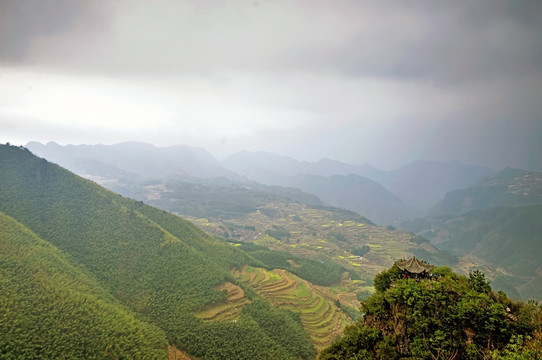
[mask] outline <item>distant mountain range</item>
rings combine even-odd
[[[375,175],[367,174],[366,176],[380,183],[390,191],[401,199],[407,204],[414,208],[424,211],[428,210],[443,198],[445,194],[453,190],[464,188],[474,184],[484,177],[493,172],[488,168],[479,166],[463,164],[457,161],[448,162],[428,161],[417,161],[400,168],[386,173],[375,173]]]
[[[27,143],[27,148],[34,153],[118,192],[125,193],[131,185],[152,179],[198,182],[198,179],[223,178],[247,183],[255,181],[262,184],[295,187],[318,196],[326,204],[358,212],[381,224],[395,224],[422,214],[442,199],[447,192],[465,187],[474,183],[491,172],[487,168],[462,164],[458,162],[416,162],[393,171],[382,171],[368,165],[352,165],[329,159],[323,159],[317,162],[300,161],[271,153],[242,151],[221,162],[203,149],[178,146],[160,148],[149,144],[132,142],[113,145],[73,145],[61,146],[52,142],[45,145],[35,142]]]
[[[70,145],[62,146],[50,141],[46,145],[36,142],[30,142],[25,146],[37,156],[43,157],[68,169],[80,175],[89,175],[108,179],[119,178],[126,180],[137,180],[152,178],[205,178],[224,177],[239,180],[239,176],[223,167],[220,162],[205,150],[198,148],[193,148],[181,145],[166,147],[156,147],[150,144],[135,142],[127,142],[114,145]]]
[[[479,166],[463,164],[457,161],[450,162],[424,161],[418,161],[392,171],[382,171],[365,164],[359,166],[347,164],[337,161],[326,159],[315,162],[298,161],[291,158],[264,152],[253,152],[243,151],[231,156],[222,162],[225,167],[239,174],[256,181],[267,184],[294,186],[300,183],[305,175],[328,177],[338,175],[349,175],[353,174],[367,179],[358,181],[358,186],[356,190],[359,194],[361,183],[369,185],[363,192],[370,193],[374,188],[373,182],[379,183],[384,188],[378,191],[384,195],[382,202],[389,203],[391,193],[395,198],[399,208],[385,215],[382,219],[396,221],[403,220],[408,213],[413,214],[412,208],[422,212],[428,210],[443,198],[446,193],[453,190],[463,188],[473,184],[491,173],[490,169]],[[356,211],[364,205],[351,206],[348,201],[344,202],[337,200],[333,205]],[[356,194],[352,194],[352,198],[359,199]],[[377,209],[375,213],[381,213],[381,209]]]
[[[379,224],[391,224],[397,221],[408,219],[414,217],[417,212],[388,191],[383,186],[372,180],[355,174],[347,175],[334,175],[329,177],[310,175],[305,175],[300,182],[293,185],[299,188],[305,192],[315,194],[325,203],[336,207],[340,207],[360,213]]]

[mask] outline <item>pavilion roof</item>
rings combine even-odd
[[[405,270],[411,273],[418,274],[424,272],[429,272],[432,268],[433,270],[434,265],[428,263],[422,260],[417,260],[415,256],[408,260],[400,260],[395,263],[398,267],[399,269],[404,270]]]

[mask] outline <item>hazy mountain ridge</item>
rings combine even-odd
[[[328,159],[322,159],[316,162],[301,161],[288,157],[262,151],[258,152],[242,151],[232,155],[221,162],[227,168],[250,179],[269,185],[292,185],[301,177],[308,174],[310,175],[323,176],[357,174],[361,171],[377,170],[368,166],[359,166],[347,164],[339,161]]]
[[[459,256],[471,255],[484,260],[504,279],[514,286],[523,298],[542,298],[541,283],[542,262],[539,255],[542,251],[542,173],[508,168],[486,177],[476,184],[465,189],[449,192],[444,199],[431,210],[431,216],[424,219],[418,219],[402,224],[401,228],[413,231],[429,239],[440,248],[445,249]]]
[[[428,210],[444,197],[446,193],[450,191],[467,187],[475,183],[492,172],[490,169],[479,166],[463,164],[457,161],[446,162],[432,161],[417,161],[385,174],[380,178],[376,179],[391,192],[411,206],[424,212]]]
[[[308,175],[327,177],[354,175],[368,178],[381,184],[384,188],[379,188],[368,181],[359,179],[356,189],[352,189],[351,195],[346,189],[335,189],[343,195],[336,195],[330,205],[346,208],[355,211],[360,211],[378,223],[387,224],[396,223],[420,214],[419,210],[426,210],[443,198],[445,193],[451,190],[465,187],[488,173],[488,169],[476,166],[465,165],[458,162],[416,162],[392,171],[382,171],[368,165],[353,165],[330,159],[323,159],[317,162],[299,161],[292,158],[265,152],[255,152],[243,151],[232,155],[221,162],[203,149],[191,148],[182,145],[162,148],[143,143],[122,143],[114,145],[73,145],[61,146],[54,143],[43,144],[32,142],[26,146],[32,151],[77,173],[120,192],[128,185],[150,179],[180,179],[196,182],[200,179],[221,177],[244,182],[256,181],[262,184],[292,187],[302,183],[306,185]],[[316,193],[330,199],[330,194],[321,191]],[[364,194],[365,198],[361,198],[359,194]]]
[[[195,179],[191,181],[176,180],[172,181],[155,181],[124,183],[103,183],[104,186],[127,197],[139,200],[167,211],[186,216],[226,219],[245,215],[268,203],[274,203],[282,201],[295,201],[309,205],[322,205],[321,200],[315,195],[303,192],[296,188],[289,188],[277,186],[268,186],[253,182],[247,183],[242,183],[225,179]]]
[[[69,145],[63,146],[50,142],[45,145],[32,141],[25,146],[34,153],[71,170],[80,175],[90,175],[108,178],[119,176],[128,178],[129,180],[150,178],[187,177],[207,178],[218,177],[227,177],[233,179],[239,179],[238,175],[224,168],[211,154],[200,148],[192,148],[182,145],[160,148],[149,144],[136,142],[128,142],[111,145]]]
[[[374,210],[380,221],[373,219],[381,223],[390,223],[403,220],[416,213],[413,209],[425,212],[443,198],[446,193],[455,189],[461,189],[474,183],[492,172],[488,168],[472,165],[466,165],[456,161],[448,162],[426,161],[417,161],[395,170],[385,171],[377,169],[366,164],[361,166],[346,164],[336,160],[324,159],[317,162],[298,161],[292,158],[264,152],[256,152],[242,151],[231,156],[222,162],[224,166],[246,177],[265,184],[273,184],[291,186],[296,186],[302,182],[307,175],[330,177],[338,175],[346,176],[352,174],[372,180],[383,186],[388,191],[377,190],[382,194],[381,203],[390,203],[391,194],[399,199],[395,200],[398,209],[387,206],[388,213],[383,212],[383,207]],[[362,205],[345,204],[349,202],[335,201],[332,205],[354,210],[358,208],[368,209]],[[362,191],[367,194],[374,190],[376,186],[370,186]],[[369,213],[361,213],[371,218]],[[368,181],[362,181],[369,186]],[[353,193],[352,198],[358,197]],[[377,196],[374,192],[373,199]]]
[[[486,177],[472,186],[465,189],[453,191],[446,194],[445,198],[440,202],[430,211],[429,215],[434,217],[448,215],[457,215],[472,210],[494,207],[503,207],[529,205],[542,204],[542,173],[508,168]]]
[[[304,191],[315,194],[325,203],[336,207],[340,207],[360,213],[379,224],[391,224],[396,222],[414,217],[417,213],[416,211],[405,204],[379,184],[369,179],[353,174],[348,175],[335,175],[328,177],[309,175],[304,176],[302,180],[294,185]]]

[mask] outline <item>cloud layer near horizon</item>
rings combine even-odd
[[[216,2],[158,0],[154,2],[38,0],[1,2],[0,9],[0,121],[2,140],[22,143],[33,140],[67,143],[112,143],[129,140],[147,141],[159,145],[184,144],[204,147],[216,154],[226,154],[243,149],[267,150],[309,161],[327,157],[354,163],[368,162],[381,168],[395,167],[416,159],[464,161],[497,167],[511,166],[542,170],[542,5],[537,1],[422,2],[336,1],[248,1]]]

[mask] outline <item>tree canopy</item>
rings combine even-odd
[[[438,281],[426,279],[419,281],[398,278],[397,266],[393,267],[377,275],[375,281],[376,292],[362,303],[361,310],[364,314],[363,319],[346,329],[342,338],[320,353],[320,359],[369,359],[373,358],[386,359],[404,357],[411,357],[423,359],[530,359],[542,357],[542,307],[534,302],[526,303],[509,299],[503,292],[493,292],[481,271],[475,271],[467,277],[456,274],[446,267],[434,268],[433,271],[439,275]]]

